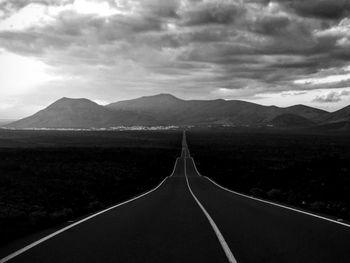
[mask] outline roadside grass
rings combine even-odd
[[[148,190],[155,186],[165,177],[171,173],[175,158],[179,153],[181,145],[181,132],[141,132],[87,133],[47,132],[39,134],[31,131],[11,134],[6,134],[5,141],[12,140],[12,147],[1,148],[0,142],[0,245],[34,232],[54,226],[92,212],[97,211]]]
[[[350,220],[350,136],[332,135],[298,134],[278,132],[269,133],[256,131],[246,132],[240,132],[230,129],[213,129],[209,130],[192,130],[187,133],[189,148],[199,170],[202,174],[210,177],[222,185],[236,191],[262,198],[283,203],[346,220]]]

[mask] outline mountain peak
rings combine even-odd
[[[315,123],[308,119],[304,117],[298,115],[286,113],[277,116],[270,122],[273,126],[281,128],[297,128],[310,127],[314,125],[315,125]]]
[[[329,122],[337,122],[350,121],[350,105],[347,106],[335,112],[331,113],[327,116],[326,121]]]
[[[81,98],[73,98],[63,97],[50,105],[49,104],[48,108],[63,108],[67,107],[67,108],[72,106],[77,107],[87,107],[91,106],[94,107],[99,105],[89,99]]]
[[[63,97],[59,99],[55,102],[80,102],[78,101],[83,102],[89,102],[94,103],[94,102],[88,99],[84,98],[75,98]]]
[[[265,106],[249,102],[237,100],[225,100],[221,99],[211,100],[184,100],[167,93],[162,93],[152,96],[146,96],[130,100],[121,101],[104,106],[102,106],[90,100],[82,98],[70,98],[64,97],[58,100],[46,108],[31,116],[11,124],[10,127],[28,128],[29,127],[59,127],[114,127],[120,125],[215,125],[258,126],[265,125],[272,122],[275,126],[292,127],[310,126],[314,123],[317,124],[331,122],[348,121],[350,117],[349,112],[350,106],[346,107],[338,112],[331,113],[318,109],[303,105],[297,105],[285,108],[273,106]]]
[[[295,104],[297,105],[293,105],[285,108],[286,109],[296,109],[311,110],[317,110],[321,112],[322,111],[326,113],[327,111],[315,108],[302,104]]]
[[[131,111],[152,113],[157,112],[163,112],[172,111],[178,108],[180,104],[184,103],[185,101],[178,98],[170,94],[163,93],[155,95],[149,96],[145,96],[130,100],[121,101],[107,105],[106,108],[113,110],[126,110]]]
[[[171,94],[165,93],[160,93],[160,94],[148,96],[144,96],[139,99],[152,99],[161,100],[165,101],[163,100],[177,101],[182,100],[178,98]]]

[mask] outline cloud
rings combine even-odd
[[[334,92],[330,92],[324,95],[318,96],[315,97],[317,98],[314,98],[313,102],[324,103],[334,103],[339,102],[345,98],[343,97],[347,97],[350,96],[350,91],[344,90],[340,92],[332,91]]]
[[[326,39],[332,41],[335,43],[335,47],[333,51],[333,54],[338,57],[341,58],[349,59],[350,57],[349,46],[350,48],[350,18],[344,18],[337,24],[328,28],[321,30],[316,31],[315,35],[320,39]]]
[[[349,70],[344,69],[350,65],[350,43],[348,9],[348,1],[318,0],[303,1],[299,0],[154,0],[20,0],[0,1],[0,9],[4,11],[0,16],[0,47],[10,53],[40,62],[50,68],[50,72],[59,76],[59,80],[50,82],[45,97],[69,96],[69,93],[105,101],[112,97],[116,99],[160,92],[169,92],[184,97],[189,96],[205,98],[218,96],[229,97],[260,97],[264,94],[290,92],[294,94],[319,89],[335,89],[349,86]]]
[[[180,10],[180,15],[183,21],[183,24],[189,26],[195,26],[213,24],[228,24],[233,23],[245,14],[245,10],[244,6],[239,1],[219,0],[215,1],[200,1],[196,4],[193,3]]]
[[[276,2],[280,3],[284,5],[288,8],[294,11],[298,14],[303,16],[320,18],[325,19],[338,19],[348,15],[350,12],[350,2],[347,0],[306,0],[308,1],[302,0],[272,0],[268,2]]]
[[[150,16],[156,17],[167,18],[175,18],[179,15],[177,13],[181,5],[182,1],[178,0],[137,0],[139,1],[135,1],[139,4],[139,10],[137,10],[141,13],[144,13]]]
[[[43,83],[47,83],[55,78],[49,74],[50,68],[42,62],[35,59],[25,57],[16,55],[11,53],[2,51],[0,54],[0,72],[6,72],[6,74],[0,74],[0,81],[1,85],[0,94],[1,97],[5,97],[9,95],[15,95],[27,93],[35,90],[37,86]]]

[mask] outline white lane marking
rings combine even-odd
[[[192,162],[196,172],[199,176],[202,176],[197,169],[197,167],[196,166],[193,158],[191,158]]]
[[[185,166],[184,167],[186,180],[188,188],[195,201],[196,201],[198,205],[201,209],[202,211],[205,215],[213,229],[224,251],[227,258],[230,263],[237,263],[237,262],[227,243],[224,238],[214,221],[204,207],[200,202],[192,191],[189,183],[186,171],[186,159],[185,157],[184,162]]]
[[[178,161],[179,158],[176,158],[175,164],[172,172],[170,176],[168,177],[172,177],[174,175]],[[1,262],[0,261],[0,263],[1,263]]]
[[[231,193],[247,198],[251,199],[265,203],[283,208],[296,212],[311,216],[328,221],[334,223],[338,224],[343,226],[350,227],[350,225],[345,223],[341,222],[328,218],[314,214],[294,208],[286,206],[269,201],[268,201],[250,196],[243,194],[239,193],[224,187],[220,185],[213,180],[206,176],[203,176],[203,177],[207,179],[215,185],[220,188]],[[196,171],[198,175],[202,176],[199,172],[194,162],[193,158],[191,158]]]
[[[19,250],[18,250],[11,254],[1,259],[0,258],[0,263],[3,263],[8,261],[19,255],[36,246],[52,238],[57,235],[74,227],[88,220],[106,212],[113,209],[138,199],[146,195],[151,193],[159,188],[165,181],[168,177],[166,177],[158,186],[147,192],[135,197],[131,199],[118,204],[106,209],[96,213],[72,224],[65,227],[49,235],[42,238],[37,241],[30,244]]]
[[[220,188],[231,193],[247,198],[257,201],[280,207],[286,209],[296,212],[302,213],[303,214],[321,219],[334,223],[338,224],[343,226],[350,227],[350,225],[345,223],[341,222],[328,218],[311,213],[300,210],[290,207],[279,204],[264,200],[260,199],[250,196],[233,191],[220,185],[211,179],[205,176],[202,176],[207,179],[215,185]]]

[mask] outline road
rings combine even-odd
[[[190,154],[184,132],[181,155],[176,161],[173,172],[158,187],[139,197],[92,216],[32,244],[1,260],[0,262],[54,262],[166,262],[228,262],[251,263],[274,262],[341,263],[350,262],[350,227],[335,222],[257,200],[223,189],[208,178],[200,175]]]

